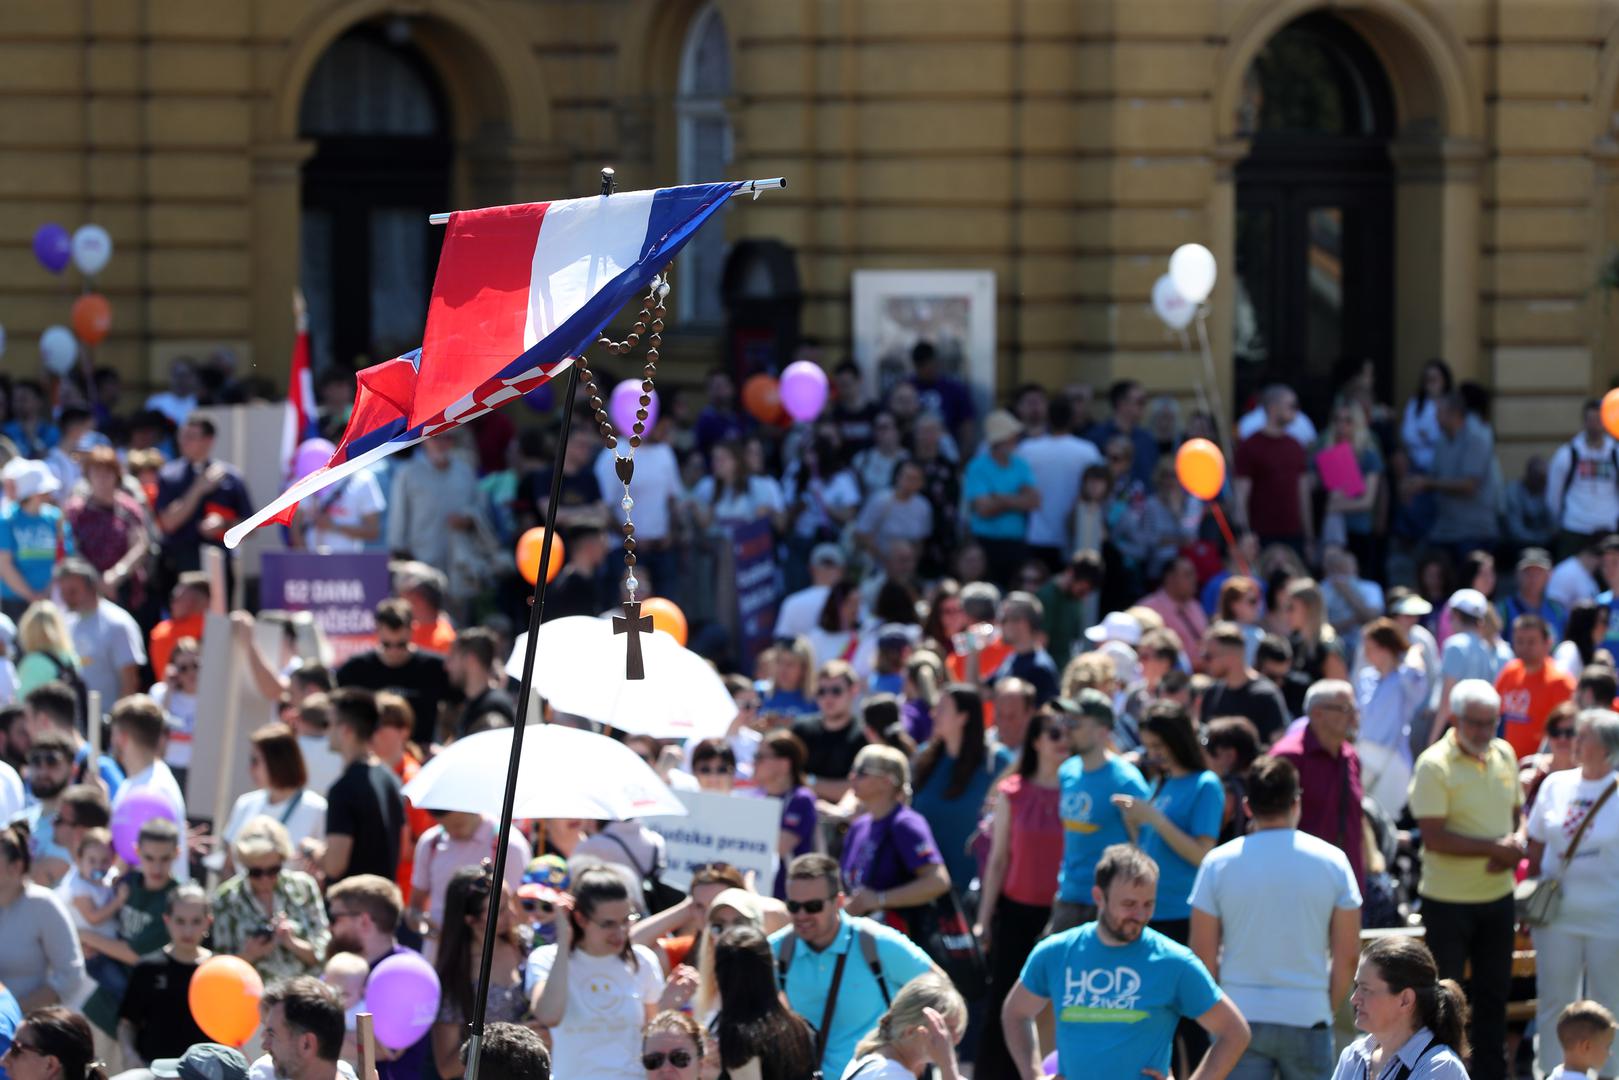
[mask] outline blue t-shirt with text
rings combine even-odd
[[[1221,999],[1221,992],[1198,958],[1188,949],[1148,927],[1129,945],[1111,946],[1100,940],[1095,922],[1047,938],[1031,952],[1019,979],[1030,992],[1053,1001],[1059,1073],[1066,1077],[1137,1078],[1148,1068],[1168,1076],[1175,1028],[1180,1018],[1199,1018]]]
[[[62,527],[63,516],[59,507],[49,503],[41,505],[38,513],[27,513],[19,503],[13,503],[0,513],[0,549],[10,553],[16,569],[31,589],[41,593],[49,588],[58,552],[58,536],[62,536],[64,549],[68,555],[73,553],[71,537]],[[0,578],[0,599],[21,599]]]
[[[1120,758],[1109,758],[1095,771],[1087,771],[1081,758],[1076,756],[1067,760],[1059,769],[1060,812],[1064,833],[1063,860],[1059,875],[1059,898],[1069,903],[1090,904],[1096,864],[1106,846],[1129,841],[1123,821],[1110,799],[1113,794],[1125,794],[1141,798],[1149,797],[1150,790],[1139,769]]]
[[[1225,804],[1224,789],[1219,778],[1212,772],[1205,770],[1187,776],[1165,779],[1152,796],[1152,802],[1174,825],[1189,836],[1218,838]],[[1154,828],[1145,825],[1140,831],[1139,845],[1159,866],[1159,880],[1154,920],[1187,919],[1190,915],[1190,896],[1195,881],[1197,868],[1177,854]]]

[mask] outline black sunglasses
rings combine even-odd
[[[785,905],[790,914],[797,914],[801,911],[812,915],[821,913],[830,899],[817,899],[805,901],[786,900]]]
[[[675,1049],[667,1053],[659,1052],[643,1054],[641,1060],[644,1069],[649,1072],[655,1071],[661,1068],[666,1060],[677,1069],[683,1069],[691,1066],[694,1059],[690,1052],[682,1049]]]
[[[1569,738],[1575,736],[1575,729],[1572,727],[1550,727],[1546,729],[1546,734],[1548,738]]]
[[[525,898],[520,901],[522,910],[528,913],[552,914],[556,908],[552,902],[531,898]]]
[[[250,868],[246,870],[247,877],[254,879],[275,878],[282,874],[283,867],[282,863],[267,867]]]
[[[59,754],[51,752],[31,753],[26,760],[29,765],[37,767],[55,767],[67,763],[67,758]]]

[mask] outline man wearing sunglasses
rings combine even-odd
[[[894,995],[910,980],[937,969],[923,951],[897,931],[868,919],[847,915],[839,863],[824,854],[808,854],[794,859],[788,869],[786,892],[791,925],[769,937],[776,959],[778,987],[785,993],[791,1009],[815,1025],[822,1076],[840,1076],[854,1054],[856,1044],[876,1027]]]
[[[854,709],[857,691],[856,675],[852,666],[844,660],[831,660],[823,664],[817,678],[816,702],[820,712],[794,723],[792,730],[804,743],[808,751],[807,763],[808,784],[820,799],[835,803],[842,799],[849,787],[847,779],[855,757],[867,743],[861,726],[854,722]]]
[[[443,656],[419,650],[413,641],[414,615],[408,600],[390,598],[379,603],[374,611],[378,648],[354,655],[340,667],[336,675],[336,685],[377,691],[389,690],[405,698],[411,706],[414,718],[412,739],[426,747],[436,741],[438,710],[450,692],[450,682]]]
[[[55,828],[58,821],[58,804],[71,779],[74,753],[73,744],[65,733],[53,729],[41,732],[32,742],[27,757],[29,788],[35,800],[26,810],[30,832],[31,871],[35,880],[54,888],[73,861],[73,852],[56,841]]]

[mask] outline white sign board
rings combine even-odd
[[[686,817],[663,816],[643,818],[645,825],[665,838],[668,868],[662,877],[663,883],[684,890],[688,889],[695,870],[711,863],[727,863],[745,874],[754,871],[760,888],[766,892],[773,886],[780,829],[781,801],[773,797],[730,796],[680,790],[674,793],[689,810]]]

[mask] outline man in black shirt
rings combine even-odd
[[[163,949],[144,958],[134,967],[119,1012],[118,1035],[127,1066],[134,1068],[183,1055],[191,1045],[212,1041],[196,1024],[189,1005],[189,989],[193,973],[212,954],[201,946],[212,922],[207,894],[196,884],[184,884],[170,891],[163,920],[171,941]]]
[[[566,563],[548,587],[543,617],[545,621],[571,616],[596,617],[613,607],[618,600],[616,582],[601,571],[608,554],[606,531],[599,524],[585,524],[576,527],[565,535]]]
[[[1009,594],[1003,602],[1000,611],[1001,641],[1013,650],[995,671],[989,674],[985,681],[992,688],[1000,679],[1016,676],[1034,687],[1037,704],[1044,704],[1059,693],[1059,673],[1056,663],[1041,645],[1041,631],[1044,615],[1041,601],[1031,593],[1019,591]]]
[[[1304,700],[1312,681],[1308,674],[1294,666],[1294,653],[1288,638],[1274,634],[1266,634],[1259,643],[1255,655],[1255,668],[1266,678],[1270,679],[1280,690],[1287,705],[1289,718],[1296,718],[1305,715]]]
[[[847,456],[873,445],[875,420],[880,409],[876,403],[867,398],[864,375],[857,363],[846,359],[835,368],[833,378],[835,400],[828,415],[838,432],[842,453]]]
[[[344,770],[327,795],[326,848],[322,865],[330,883],[361,873],[390,878],[396,873],[402,844],[406,842],[404,806],[397,778],[370,752],[369,743],[378,723],[378,710],[371,691],[344,687],[330,694],[334,716],[328,732],[331,747],[344,761]]]
[[[447,672],[452,686],[466,698],[455,728],[455,738],[494,728],[512,726],[515,719],[514,701],[501,686],[505,681],[504,666],[497,655],[497,638],[493,632],[479,626],[460,631],[448,659]]]
[[[424,747],[436,742],[438,710],[451,688],[443,658],[435,654],[418,650],[413,642],[414,616],[409,602],[399,598],[391,598],[378,604],[375,611],[378,648],[354,655],[339,668],[336,677],[338,685],[374,691],[388,690],[401,695],[411,705],[414,718],[413,739]]]
[[[1205,724],[1219,717],[1240,716],[1251,721],[1259,733],[1262,743],[1267,746],[1284,732],[1289,722],[1287,706],[1276,685],[1246,664],[1246,644],[1241,628],[1233,622],[1223,621],[1210,626],[1203,637],[1203,651],[1207,672],[1216,681],[1203,698],[1201,716]]]
[[[791,730],[807,747],[806,771],[811,786],[818,797],[834,803],[841,799],[849,787],[848,778],[856,755],[866,742],[861,725],[854,721],[856,677],[851,664],[842,660],[832,660],[823,664],[817,677],[816,699],[821,712],[796,721]]]

